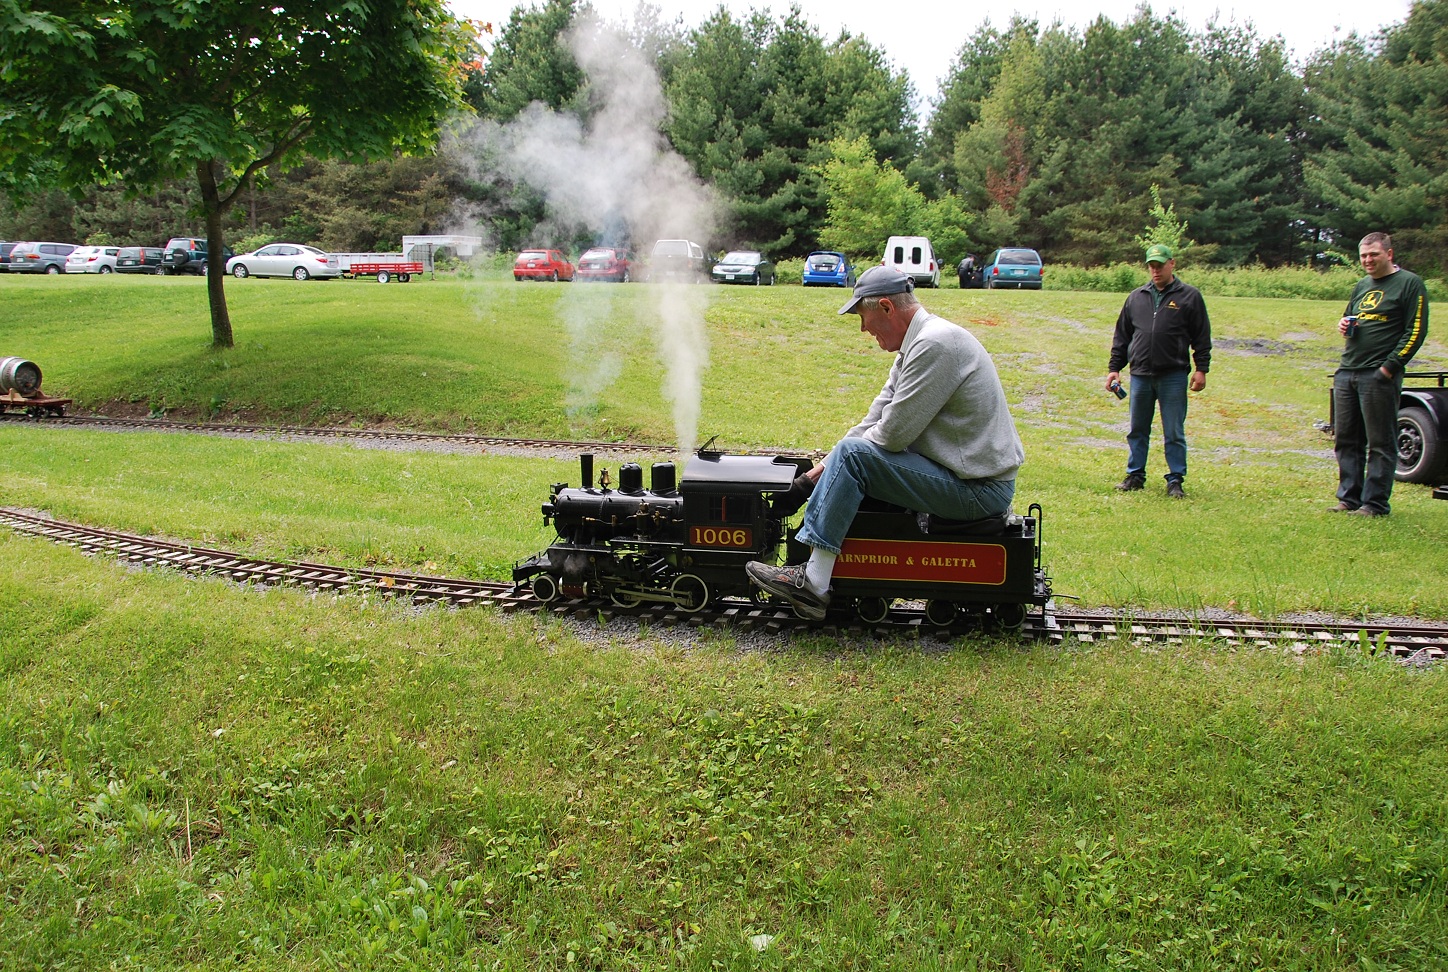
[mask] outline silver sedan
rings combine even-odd
[[[273,243],[249,253],[240,254],[229,259],[226,266],[227,272],[238,278],[250,276],[266,276],[289,277],[302,281],[312,278],[336,278],[341,274],[336,259],[325,252],[307,245],[286,243]]]

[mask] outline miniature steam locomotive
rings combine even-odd
[[[804,560],[808,552],[786,520],[800,504],[788,502],[794,480],[813,464],[806,457],[733,455],[702,450],[687,462],[680,479],[672,462],[654,463],[648,490],[643,487],[643,468],[631,462],[620,467],[617,488],[611,488],[606,469],[594,487],[592,455],[580,456],[582,487],[553,484],[542,514],[558,533],[554,544],[514,566],[514,585],[529,585],[537,599],[605,599],[625,608],[652,601],[694,613],[721,599],[742,598],[757,602],[766,596],[751,584],[744,568],[750,560],[777,561],[783,544],[790,563]],[[1050,581],[1041,564],[1041,506],[1032,503],[1026,516],[1007,515],[969,522],[945,521],[867,499],[856,517],[835,564],[830,612],[842,620],[851,611],[870,624],[885,621],[895,600],[925,600],[926,621],[940,627],[971,621],[1008,629],[1022,626],[1032,606],[1043,609],[1051,595]]]

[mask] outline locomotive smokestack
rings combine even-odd
[[[590,489],[593,487],[593,455],[589,453],[582,453],[580,457],[581,488]]]
[[[619,491],[631,495],[636,495],[642,493],[642,467],[635,463],[624,463],[619,470]]]

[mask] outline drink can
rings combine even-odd
[[[1354,314],[1347,317],[1348,322],[1345,332],[1345,337],[1350,338],[1355,337],[1358,330],[1358,319]]]
[[[1118,399],[1124,399],[1128,396],[1126,391],[1119,382],[1115,382],[1110,386],[1111,390]]]

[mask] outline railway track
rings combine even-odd
[[[320,428],[234,424],[189,423],[162,419],[133,419],[98,416],[66,416],[40,420],[47,426],[90,428],[110,430],[137,430],[270,438],[297,438],[321,440],[342,440],[441,445],[456,448],[482,449],[499,448],[538,451],[555,451],[571,455],[591,451],[602,454],[666,455],[676,451],[674,447],[641,443],[619,442],[586,442],[464,434],[414,432],[372,429]],[[33,422],[38,421],[20,414],[0,415],[0,422]]]
[[[132,563],[224,577],[241,584],[285,585],[340,594],[359,593],[406,597],[418,602],[463,606],[490,605],[507,612],[548,613],[604,622],[614,618],[646,619],[653,626],[719,627],[782,633],[807,630],[840,635],[913,634],[947,641],[979,629],[971,621],[938,628],[926,621],[923,607],[897,604],[885,621],[871,624],[856,618],[827,618],[825,623],[804,622],[785,606],[728,600],[692,614],[671,605],[646,605],[628,608],[590,600],[539,601],[531,592],[508,583],[439,577],[405,572],[372,570],[296,561],[272,561],[216,549],[88,527],[17,510],[0,508],[0,526]],[[1386,624],[1333,621],[1266,622],[1252,619],[1223,620],[1123,613],[1059,611],[1051,604],[1044,612],[1028,615],[1020,635],[1057,644],[1123,639],[1144,643],[1180,643],[1210,639],[1228,646],[1304,651],[1340,646],[1385,653],[1405,662],[1421,664],[1443,660],[1448,653],[1448,625],[1419,622]]]

